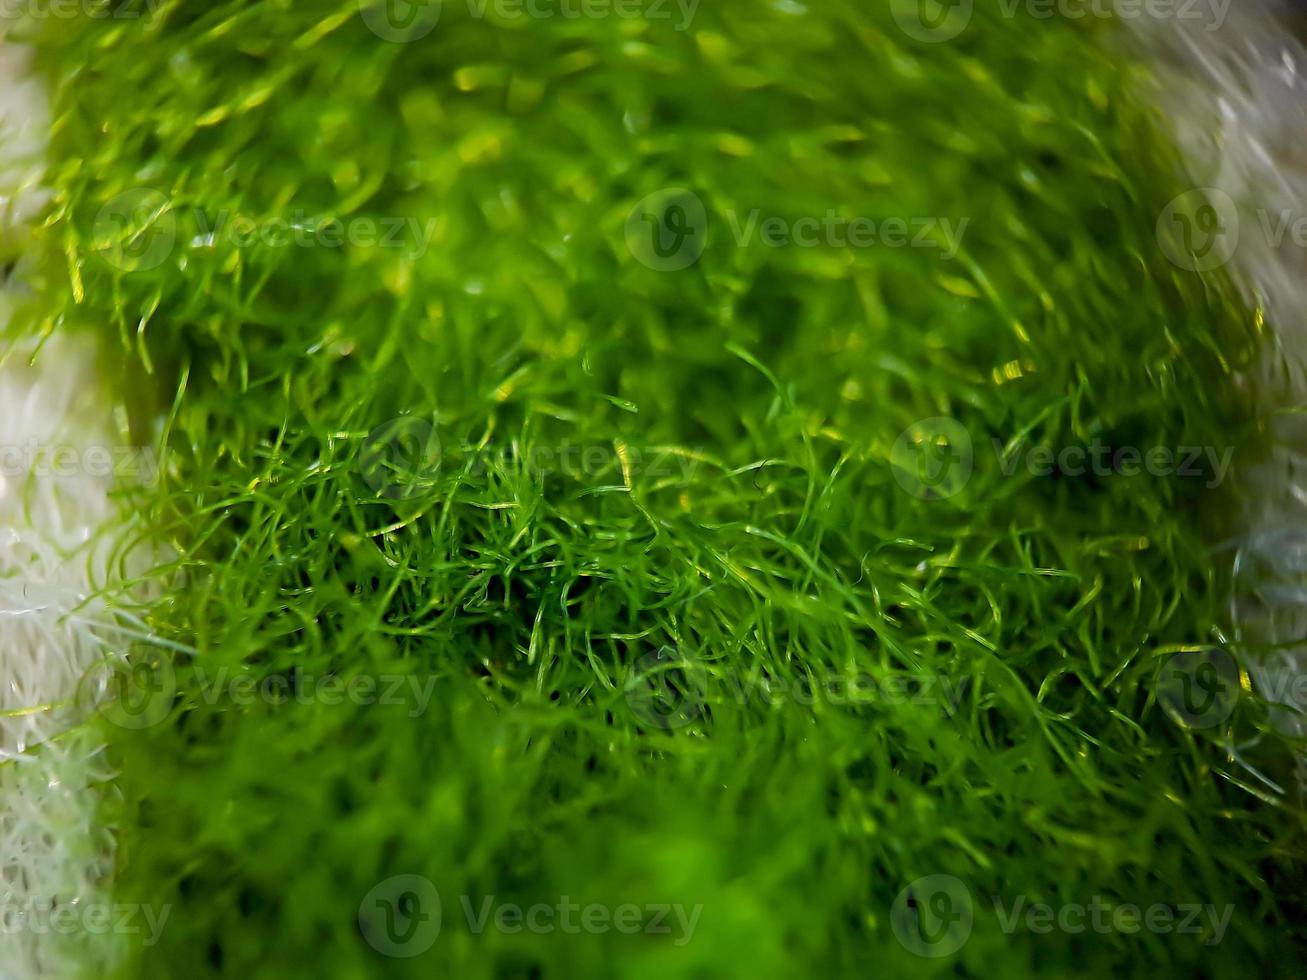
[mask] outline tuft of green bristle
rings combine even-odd
[[[1293,749],[1248,696],[1219,727],[1185,729],[1157,703],[1155,678],[1176,651],[1217,641],[1228,584],[1217,552],[1231,493],[1213,475],[1044,476],[1014,463],[1029,446],[1255,447],[1256,422],[1233,379],[1258,348],[1260,325],[1226,280],[1173,266],[1154,232],[1179,167],[1100,29],[984,9],[948,44],[913,40],[884,4],[702,3],[689,30],[655,18],[518,19],[446,2],[431,33],[405,44],[377,36],[355,3],[166,2],[139,18],[67,20],[36,34],[57,113],[38,329],[100,330],[117,339],[140,419],[160,418],[161,486],[148,517],[176,555],[149,624],[185,652],[138,650],[174,691],[152,726],[110,729],[121,793],[105,815],[116,829],[119,900],[172,909],[157,943],[136,947],[123,977],[640,977],[1245,975],[1250,963],[1289,962],[1287,924],[1302,913],[1304,819],[1292,787]],[[1016,899],[1032,904],[1233,905],[1223,935],[1003,930]],[[923,958],[895,931],[895,897],[928,875],[953,875],[975,904],[970,938],[948,957]],[[399,874],[429,878],[442,896],[442,930],[421,956],[386,957],[373,890]],[[917,245],[773,247],[748,222],[827,216],[931,224]],[[642,931],[473,928],[488,896],[499,905],[638,905]],[[405,223],[398,245],[276,245],[249,229],[364,221]],[[680,223],[699,204],[707,224],[700,255],[644,249],[641,221]],[[911,463],[921,446],[964,454],[970,475],[933,491]],[[661,904],[701,910],[692,929],[644,930]],[[332,683],[396,683],[392,698],[328,695]],[[949,256],[943,221],[966,227]],[[234,679],[280,693],[244,698]]]

